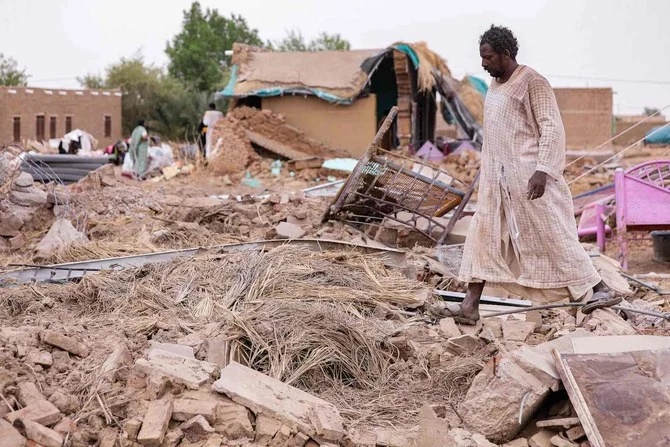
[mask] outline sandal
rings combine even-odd
[[[597,309],[601,309],[610,307],[618,304],[622,302],[622,297],[615,294],[615,292],[608,290],[601,290],[594,293],[592,299],[587,302],[581,309],[581,312],[586,315],[590,314]]]
[[[475,314],[476,318],[464,317],[460,304],[448,302],[432,306],[429,310],[431,314],[437,318],[446,318],[450,317],[454,319],[454,321],[461,324],[473,326],[476,325],[479,318],[479,312]]]

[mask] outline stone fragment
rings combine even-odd
[[[62,447],[64,438],[61,434],[36,422],[25,419],[16,419],[13,424],[20,432],[24,433],[26,438],[44,447]]]
[[[519,438],[502,445],[502,447],[529,447],[528,440],[525,438]]]
[[[531,437],[528,441],[529,447],[554,447],[550,439],[554,436],[554,432],[544,429],[543,429]]]
[[[165,343],[161,343],[153,342],[147,357],[148,360],[152,360],[162,355],[173,356],[185,358],[190,359],[195,359],[194,351],[193,347],[176,344]]]
[[[212,389],[229,397],[234,401],[248,408],[256,414],[264,414],[284,423],[292,428],[303,432],[316,440],[339,442],[344,436],[343,420],[335,406],[319,398],[235,362],[231,362],[228,366],[221,371],[221,378],[212,385]]]
[[[173,410],[172,419],[178,421],[187,421],[199,415],[204,416],[207,421],[211,423],[214,423],[217,417],[217,403],[214,399],[205,401],[206,400],[186,399],[175,399],[173,406]]]
[[[474,335],[466,334],[460,336],[454,337],[448,340],[447,347],[446,345],[448,351],[456,355],[461,355],[475,352],[483,347],[483,341]]]
[[[33,186],[34,182],[32,175],[26,172],[21,172],[17,178],[13,181],[13,185],[20,187],[25,188]]]
[[[286,222],[280,222],[275,229],[279,238],[293,239],[302,237],[307,233],[303,229],[296,225]]]
[[[279,421],[270,417],[266,416],[262,414],[259,414],[256,420],[256,432],[255,443],[262,445],[268,445],[272,440],[277,433],[281,428],[283,424]]]
[[[47,202],[47,193],[38,188],[33,186],[34,187],[24,188],[21,191],[14,189],[9,192],[9,200],[17,205],[28,207],[36,207],[45,205]]]
[[[584,428],[580,425],[567,430],[566,433],[567,438],[571,441],[576,441],[580,439],[585,436],[585,432]]]
[[[17,384],[17,391],[16,395],[20,404],[24,407],[26,407],[34,403],[46,400],[43,394],[39,390],[35,384],[31,382],[24,381]]]
[[[101,367],[98,376],[112,383],[117,379],[122,371],[132,366],[133,362],[133,358],[132,354],[128,348],[124,343],[119,344],[107,358]]]
[[[62,413],[68,414],[72,414],[77,412],[80,408],[80,404],[79,400],[76,395],[70,394],[66,394],[60,391],[56,391],[49,397],[49,401],[55,405]]]
[[[166,434],[171,417],[173,408],[173,402],[165,400],[160,400],[151,402],[144,417],[141,429],[137,437],[137,441],[144,446],[153,447],[158,447],[162,444]]]
[[[462,335],[460,330],[454,319],[450,317],[442,318],[439,323],[440,329],[443,334],[448,338],[458,337]]]
[[[21,435],[21,433],[8,422],[0,418],[0,439],[2,447],[26,447],[26,441],[25,437]]]
[[[162,447],[177,447],[180,443],[184,437],[184,434],[181,429],[177,428],[176,429],[168,431],[163,442]],[[215,447],[219,447],[218,445]]]
[[[574,443],[569,440],[562,437],[558,435],[554,435],[550,440],[552,446],[559,447],[579,447],[579,444]]]
[[[69,220],[63,219],[58,219],[54,223],[49,231],[37,245],[35,259],[46,259],[69,247],[74,244],[82,244],[88,242],[87,237],[76,229]]]
[[[205,418],[201,415],[198,415],[183,423],[179,428],[183,432],[186,439],[191,442],[198,442],[204,439],[210,434],[215,432],[214,428],[212,428]]]
[[[176,383],[181,383],[192,389],[197,389],[211,378],[217,369],[217,365],[207,362],[159,353],[152,360],[138,359],[135,364],[135,369],[140,372],[149,375],[155,374],[160,376],[164,376]]]
[[[19,410],[7,414],[5,418],[11,423],[18,419],[32,421],[45,426],[53,425],[59,421],[61,417],[60,411],[50,402],[46,400],[41,400],[32,403],[29,405]]]
[[[88,356],[90,351],[87,346],[70,337],[64,335],[50,330],[45,330],[41,336],[42,341],[47,344],[54,346],[83,358]]]
[[[63,417],[60,422],[59,422],[52,428],[59,433],[63,434],[67,434],[76,431],[77,427],[74,421],[68,417]]]
[[[230,400],[226,399],[217,404],[216,413],[216,419],[215,430],[224,433],[228,439],[235,440],[245,438],[254,438],[254,429],[249,410],[245,407]]]
[[[142,425],[142,421],[136,418],[127,420],[123,427],[125,432],[127,435],[128,439],[132,441],[136,441],[140,430]]]
[[[99,447],[115,447],[116,440],[118,436],[117,430],[113,428],[107,427],[109,428],[104,429],[102,435],[100,439],[100,443]]]
[[[504,339],[509,342],[525,342],[528,337],[535,331],[535,323],[526,321],[507,320],[502,322],[502,330]]]

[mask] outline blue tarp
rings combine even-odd
[[[486,96],[488,90],[488,86],[485,81],[479,78],[472,76],[468,75],[467,78],[468,80],[482,96]]]
[[[664,126],[657,126],[653,128],[646,134],[645,139],[645,143],[650,144],[670,144],[670,126],[666,125]]]

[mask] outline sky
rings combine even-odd
[[[520,47],[518,61],[534,68],[547,77],[554,87],[581,86],[614,88],[614,114],[638,114],[646,107],[663,108],[670,104],[670,33],[663,21],[670,11],[668,0],[501,0],[451,1],[423,0],[404,1],[396,0],[201,0],[203,6],[217,9],[222,15],[240,14],[267,40],[280,40],[289,29],[299,29],[308,40],[321,32],[339,33],[357,49],[383,48],[397,41],[424,41],[445,59],[455,77],[471,74],[490,80],[481,68],[478,52],[478,37],[492,24],[508,26],[517,35]],[[140,50],[147,61],[165,66],[168,60],[164,52],[166,44],[180,30],[184,10],[189,8],[191,0],[1,0],[0,8],[0,52],[17,60],[30,74],[29,84],[36,87],[78,88],[76,77],[91,73],[104,73],[105,67]]]

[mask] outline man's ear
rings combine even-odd
[[[507,49],[505,49],[503,55],[510,59],[511,59],[511,54],[509,50]]]

